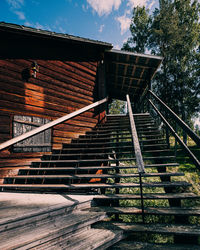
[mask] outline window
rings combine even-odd
[[[29,138],[22,141],[18,143],[13,146],[13,151],[16,152],[47,152],[51,151],[51,129],[47,130]],[[40,126],[49,122],[50,122],[50,120],[43,118],[37,117],[25,116],[15,115],[13,121],[13,137],[16,137],[36,128]]]

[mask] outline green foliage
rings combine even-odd
[[[138,7],[133,9],[133,15],[130,27],[131,36],[121,49],[138,52],[144,52],[148,50],[153,54],[159,55],[163,57],[163,62],[159,71],[156,75],[153,85],[154,85],[154,90],[162,100],[168,104],[172,109],[186,121],[190,121],[191,117],[198,113],[200,110],[200,56],[199,52],[200,48],[200,5],[197,0],[159,0],[160,7],[154,11],[154,13],[150,15],[146,9]]]
[[[145,9],[145,7],[139,8],[141,7],[137,7],[133,9],[133,16],[131,22],[130,29],[132,36],[133,37],[130,37],[126,43],[124,43],[122,50],[125,50],[140,53],[144,53],[147,45],[150,33],[149,34],[151,22],[151,16],[149,16]]]
[[[199,4],[195,1],[187,0],[183,1],[177,0],[172,1],[160,0],[160,9],[155,11],[153,15],[152,30],[149,45],[152,49],[152,53],[158,54],[164,57],[163,63],[160,71],[156,76],[156,83],[154,88],[158,95],[177,113],[186,121],[189,121],[194,114],[200,110],[198,93],[199,91],[199,79],[197,71],[198,57],[199,57],[197,49],[199,44],[200,29],[199,22],[199,17],[200,9]]]
[[[109,114],[124,114],[125,112],[125,110],[126,102],[120,100],[114,99],[109,105]]]

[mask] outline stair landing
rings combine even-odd
[[[57,208],[65,207],[65,209],[75,207],[73,208],[81,207],[85,208],[90,207],[91,200],[94,199],[92,195],[83,196],[85,195],[75,195],[45,194],[23,193],[16,193],[2,192],[0,195],[0,224],[7,223],[5,222],[12,221],[25,217],[32,216],[35,214],[41,213],[53,210]]]

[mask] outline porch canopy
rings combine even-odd
[[[123,100],[126,100],[126,94],[129,94],[132,100],[135,102],[142,96],[150,83],[151,80],[154,76],[162,61],[162,57],[157,56],[123,51],[113,49],[105,51],[106,73],[106,82],[108,95],[112,98]]]

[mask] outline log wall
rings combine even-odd
[[[33,60],[15,59],[6,59],[4,60],[0,60],[0,143],[12,138],[12,123],[13,115],[24,115],[42,117],[52,120],[91,104],[95,101],[96,91],[98,62],[74,62],[62,60],[36,60],[39,67],[39,71],[36,78],[32,77],[27,81],[22,80],[22,72],[26,69],[31,67]],[[55,127],[52,131],[52,149],[58,149],[62,148],[62,143],[69,143],[73,137],[75,138],[96,126],[99,116],[95,110],[91,110],[76,117],[69,121]]]

